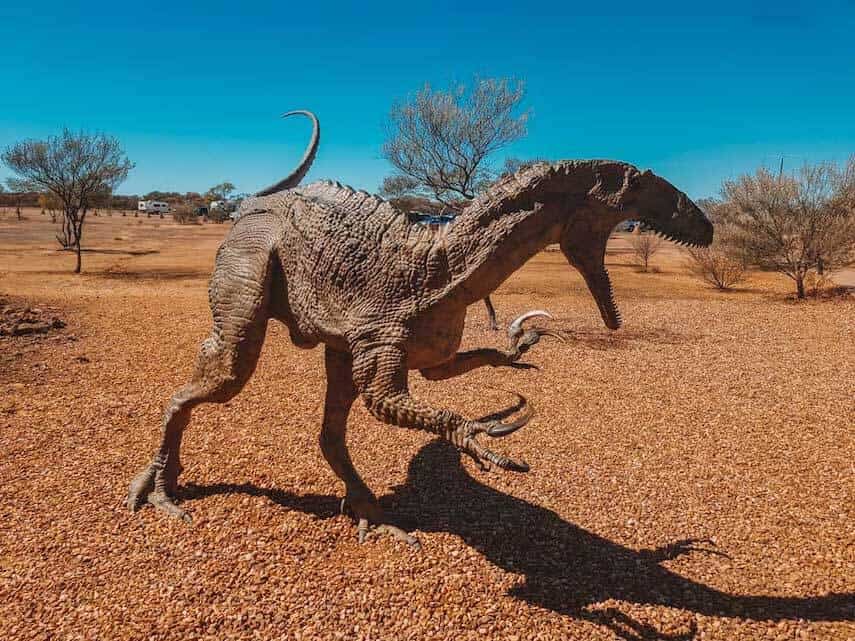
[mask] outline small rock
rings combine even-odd
[[[20,336],[24,335],[45,333],[51,329],[51,326],[47,323],[37,322],[39,323],[22,322],[13,327],[12,334],[15,336]]]

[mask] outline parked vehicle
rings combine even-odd
[[[195,209],[194,212],[197,216],[208,216],[209,212],[209,211],[208,207],[204,206],[200,206]]]
[[[146,200],[138,202],[138,211],[143,212],[148,214],[155,213],[161,214],[170,212],[170,208],[168,203],[160,201]]]
[[[238,203],[234,201],[225,200],[221,201],[212,201],[209,205],[210,211],[221,211],[229,213],[235,211],[238,207]]]
[[[409,214],[410,221],[416,223],[424,224],[434,228],[438,228],[448,224],[454,220],[454,216],[445,214],[436,214],[412,211]]]

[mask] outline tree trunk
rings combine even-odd
[[[488,296],[483,299],[487,310],[491,330],[495,331],[499,330],[496,313],[489,296]]]
[[[797,296],[798,299],[805,299],[804,276],[800,274],[796,276]]]
[[[83,226],[87,212],[85,208],[84,208],[75,222],[74,229],[74,235],[77,258],[76,268],[74,273],[81,273],[82,265],[81,253],[82,251],[81,247]]]
[[[69,250],[73,248],[74,244],[74,240],[73,227],[70,216],[67,211],[63,211],[62,226],[61,235],[57,235],[57,240],[61,245],[64,250]]]
[[[76,254],[76,265],[74,273],[78,274],[81,273],[82,268],[81,251],[81,245],[79,237],[78,237],[75,244]]]

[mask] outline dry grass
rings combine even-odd
[[[671,248],[658,255],[661,274],[636,274],[624,242],[615,243],[609,265],[627,325],[615,335],[604,330],[579,276],[567,268],[560,253],[542,253],[493,297],[501,318],[535,306],[549,309],[571,341],[538,345],[529,358],[541,371],[480,371],[450,382],[430,383],[412,376],[416,394],[477,417],[513,399],[503,388],[527,394],[540,412],[535,422],[497,445],[532,464],[529,475],[483,474],[426,435],[379,425],[359,406],[352,417],[349,441],[355,462],[390,512],[415,531],[424,546],[419,554],[384,538],[357,545],[354,525],[336,512],[342,489],[316,446],[323,388],[322,353],[297,351],[279,325],[271,330],[257,373],[244,392],[227,405],[198,408],[185,440],[182,496],[196,520],[191,527],[148,509],[131,516],[120,504],[128,482],[157,446],[161,407],[190,371],[198,344],[209,328],[205,281],[225,226],[184,227],[167,220],[98,217],[87,227],[83,277],[69,274],[74,257],[55,251],[49,218],[28,211],[28,221],[0,220],[0,292],[56,309],[69,326],[44,338],[0,338],[0,639],[414,639],[851,639],[855,634],[855,517],[853,511],[855,308],[851,298],[788,303],[789,282],[756,275],[742,291],[724,294],[705,288],[683,271],[683,259]],[[473,306],[465,346],[503,344],[503,337],[487,331],[483,308]]]

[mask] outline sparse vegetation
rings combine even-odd
[[[713,245],[707,248],[688,248],[687,252],[690,258],[688,267],[690,271],[709,284],[720,290],[728,290],[744,280],[746,269],[745,263],[733,254],[726,245],[716,241]]]
[[[82,268],[81,245],[84,223],[88,210],[107,189],[112,189],[125,179],[133,165],[126,157],[118,140],[103,134],[74,133],[67,129],[60,135],[50,137],[45,140],[26,140],[8,147],[2,155],[3,162],[19,177],[8,182],[17,191],[49,191],[61,201],[64,215],[62,231],[58,239],[64,248],[75,249],[77,258],[75,273],[80,273]]]
[[[685,249],[689,259],[687,265],[689,271],[705,282],[722,291],[731,289],[744,280],[749,265],[741,234],[730,224],[725,221],[719,212],[722,206],[721,202],[709,198],[698,203],[715,225],[714,243],[708,248],[692,247]]]
[[[501,176],[507,176],[515,173],[522,169],[545,163],[547,164],[551,162],[550,160],[543,158],[522,159],[515,157],[510,157],[505,159],[505,160]]]
[[[518,113],[524,96],[524,83],[511,79],[475,79],[470,87],[463,84],[454,85],[447,90],[435,90],[428,84],[407,101],[394,105],[389,116],[386,141],[383,147],[383,155],[398,172],[384,181],[383,189],[388,192],[428,195],[451,208],[459,207],[459,201],[470,200],[496,177],[489,164],[491,156],[497,151],[525,135],[528,112]]]
[[[803,166],[795,175],[774,174],[765,168],[758,169],[756,173],[725,182],[722,189],[723,200],[717,211],[720,220],[735,230],[731,242],[740,246],[752,264],[784,274],[794,281],[798,299],[806,297],[805,279],[812,273],[823,274],[827,269],[851,264],[855,258],[855,155],[843,169],[830,163]]]
[[[180,224],[200,224],[199,217],[196,213],[194,208],[188,205],[178,205],[172,209],[172,216],[174,220]]]
[[[209,189],[206,195],[210,200],[219,201],[223,201],[228,200],[229,196],[234,192],[236,188],[234,184],[228,181],[223,182],[215,185]]]
[[[641,225],[636,225],[630,237],[630,245],[632,249],[634,259],[642,272],[648,272],[650,269],[650,263],[652,258],[659,250],[664,242],[662,238],[649,231],[642,230]]]

